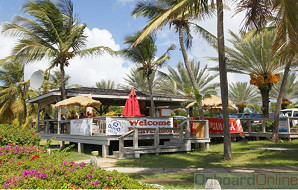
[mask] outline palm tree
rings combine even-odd
[[[298,81],[296,81],[297,75],[297,73],[290,73],[289,78],[288,76],[287,81],[285,87],[285,88],[282,99],[284,101],[289,101],[298,97]],[[270,93],[270,97],[276,99],[277,99],[280,91],[282,81],[279,81],[276,86],[275,85]],[[287,104],[282,104],[282,108],[284,109]]]
[[[26,122],[27,114],[27,107],[26,100],[34,95],[33,91],[29,90],[29,81],[24,81],[24,65],[17,62],[9,64],[1,64],[0,77],[0,119],[1,123],[11,123],[15,119],[19,120],[18,121],[20,127]]]
[[[251,79],[250,83],[257,86],[261,93],[262,99],[262,111],[265,117],[269,118],[269,93],[273,85],[278,82],[279,78],[279,72],[283,69],[283,65],[279,60],[274,60],[274,55],[270,49],[275,36],[274,32],[270,31],[265,32],[261,33],[256,36],[248,41],[243,40],[243,36],[239,37],[232,32],[230,32],[233,38],[234,39],[229,40],[233,45],[235,49],[229,48],[227,46],[227,56],[229,60],[228,65],[228,71],[233,72],[250,75]]]
[[[142,33],[134,44],[134,46],[144,39],[150,32],[160,29],[168,23],[176,19],[183,20],[189,17],[186,17],[189,13],[190,19],[191,18],[204,18],[205,13],[209,14],[208,0],[182,0],[180,1],[175,1],[174,0],[175,4],[161,14],[153,18],[151,22],[144,29]],[[223,4],[222,0],[216,0],[217,8],[217,34],[218,44],[219,66],[221,94],[223,107],[223,115],[224,137],[224,159],[232,159],[231,143],[230,130],[229,120],[228,105],[228,91],[227,74],[226,70],[224,38],[223,23]],[[178,28],[179,34],[179,40],[182,53],[184,57],[184,61],[193,85],[196,91],[196,94],[199,96],[199,92],[195,82],[193,74],[192,74],[183,42],[183,34],[181,26]],[[197,97],[199,103],[200,97]]]
[[[96,82],[96,87],[102,89],[116,89],[116,86],[114,81],[110,80],[107,81],[103,79],[99,82]]]
[[[192,37],[190,31],[190,27],[193,26],[196,32],[200,34],[208,43],[215,44],[216,42],[216,37],[210,33],[200,26],[190,21],[192,19],[200,19],[212,16],[213,7],[210,7],[210,10],[200,8],[198,15],[192,14],[193,12],[189,10],[187,5],[190,4],[186,1],[174,1],[170,0],[158,1],[151,1],[140,1],[132,12],[132,15],[137,16],[135,17],[142,16],[146,17],[150,20],[152,20],[144,29],[139,37],[133,45],[134,46],[141,41],[151,32],[157,29],[162,29],[168,23],[170,27],[173,26],[176,31],[179,35],[179,42],[185,65],[191,82],[193,87],[197,95],[200,92],[193,72],[187,56],[186,47],[190,49],[191,45]],[[199,103],[200,102],[199,97],[197,97]]]
[[[132,88],[133,88],[138,91],[142,91],[146,92],[149,91],[147,80],[146,81],[144,73],[136,68],[131,68],[130,73],[131,74],[126,74],[126,77],[128,78],[124,78],[125,82],[129,85],[121,85],[120,88],[129,90]],[[152,86],[152,90],[153,92],[157,90],[156,89],[157,81],[155,77],[156,75],[156,71],[155,72],[154,70],[150,76],[150,83]]]
[[[137,70],[142,71],[146,79],[149,90],[151,102],[152,115],[155,117],[155,112],[153,98],[152,90],[152,86],[150,78],[150,76],[154,70],[157,70],[157,68],[162,67],[167,61],[170,57],[168,55],[170,51],[174,50],[176,46],[172,44],[163,55],[158,58],[156,58],[157,48],[155,44],[156,38],[152,33],[151,35],[149,35],[140,43],[134,48],[133,49],[129,48],[125,49],[122,50],[122,55],[140,66]],[[140,34],[140,32],[133,36],[127,36],[125,40],[125,44],[127,44],[130,46],[133,44]]]
[[[229,99],[230,99],[235,103],[238,108],[239,113],[243,113],[244,112],[244,108],[247,107],[248,104],[252,104],[260,101],[260,97],[258,95],[257,88],[254,86],[250,85],[249,86],[247,82],[237,82],[229,85]]]
[[[180,62],[176,65],[177,67],[177,71],[169,65],[168,68],[169,74],[164,74],[166,73],[161,74],[160,79],[156,80],[160,82],[158,82],[158,91],[164,93],[179,95],[186,96],[188,92],[189,89],[193,87],[188,74],[187,71],[182,62]],[[217,93],[217,87],[219,87],[219,83],[210,83],[219,75],[217,74],[211,75],[211,73],[207,73],[207,64],[202,70],[200,67],[200,62],[197,62],[193,60],[190,62],[191,68],[192,72],[193,71],[195,78],[197,84],[201,94],[204,96],[207,95],[216,95]]]
[[[276,143],[278,139],[278,135],[279,115],[281,107],[283,94],[285,90],[286,83],[289,71],[293,61],[297,59],[297,30],[296,26],[297,20],[296,14],[297,10],[297,5],[296,1],[288,0],[281,0],[283,1],[275,0],[264,0],[258,1],[244,0],[239,3],[239,7],[238,12],[248,9],[247,13],[251,13],[246,15],[247,20],[246,21],[245,27],[254,26],[258,29],[263,29],[272,18],[272,13],[276,13],[275,18],[273,23],[276,28],[276,33],[277,35],[271,48],[276,55],[276,57],[282,58],[282,59],[286,64],[284,71],[282,82],[279,94],[277,101],[274,119],[273,140]]]
[[[61,91],[62,99],[66,99],[65,80],[65,72],[64,68],[70,64],[69,60],[77,56],[83,57],[89,55],[100,55],[105,52],[111,54],[115,54],[110,48],[101,46],[86,49],[82,49],[86,46],[86,40],[87,36],[83,35],[87,24],[80,25],[79,20],[75,17],[73,7],[71,0],[60,0],[55,3],[49,0],[38,0],[34,1],[30,1],[23,6],[23,9],[25,13],[29,14],[30,18],[28,18],[21,16],[15,16],[12,24],[6,23],[3,26],[3,32],[7,33],[11,35],[20,37],[20,42],[13,48],[15,59],[23,63],[28,63],[34,61],[38,61],[44,58],[50,58],[50,68],[56,67],[60,66],[61,78]],[[7,59],[3,59],[1,62],[5,61]]]

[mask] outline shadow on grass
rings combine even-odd
[[[137,167],[160,168],[192,168],[217,167],[216,163],[221,161],[222,159],[222,154],[219,152],[210,152],[204,151],[204,152],[197,155],[194,153],[195,154],[190,153],[168,154],[164,154],[159,156],[153,155],[145,155],[143,156],[139,159],[135,159],[121,160],[117,162],[117,167]]]

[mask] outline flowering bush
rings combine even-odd
[[[123,189],[121,188],[130,189],[151,189],[156,187],[142,183],[130,178],[125,174],[118,173],[117,171],[108,171],[98,168],[94,168],[92,164],[80,163],[79,164],[68,160],[62,160],[55,156],[55,154],[50,154],[42,147],[30,145],[17,146],[11,145],[0,147],[0,188],[7,189]]]
[[[5,146],[9,144],[18,145],[22,145],[29,144],[38,145],[40,141],[40,139],[39,135],[35,133],[36,132],[28,129],[20,129],[19,127],[12,125],[5,124],[1,124],[0,127],[0,146]]]

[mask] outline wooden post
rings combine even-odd
[[[119,158],[123,158],[124,154],[124,138],[122,135],[119,139]]]
[[[41,103],[38,103],[38,107],[37,118],[37,133],[41,132],[40,131],[40,115]]]
[[[290,121],[289,117],[287,117],[287,121],[288,133],[290,133]],[[293,125],[294,127],[294,124]]]
[[[58,108],[58,116],[57,129],[57,134],[60,134],[60,130],[61,122],[60,124],[61,120],[61,108]]]
[[[262,121],[262,132],[265,133],[266,131],[266,120],[264,118]]]
[[[109,151],[108,147],[109,149],[108,145],[102,145],[102,158],[107,158],[105,157],[107,156]]]
[[[190,125],[190,120],[189,122],[190,118],[187,118],[187,123],[185,133],[185,137],[188,138],[190,137],[190,130],[191,126]]]
[[[179,128],[179,142],[182,143],[183,141],[183,125],[180,125]]]
[[[136,128],[134,128],[133,139],[133,147],[134,149],[138,149],[138,129]]]
[[[160,142],[159,135],[159,128],[158,126],[155,130],[154,137],[154,147],[158,148],[156,147],[158,147]]]
[[[209,140],[209,120],[205,120],[204,133],[204,138],[208,138]],[[209,142],[207,142],[206,145],[205,149],[206,147],[206,150],[210,150]]]
[[[78,143],[78,153],[82,153],[83,151],[83,143]]]
[[[60,149],[63,149],[65,146],[65,141],[61,141],[60,144]]]
[[[248,121],[248,133],[251,133],[251,124],[252,120],[250,118]]]
[[[49,121],[47,119],[46,124],[46,133],[49,133]]]

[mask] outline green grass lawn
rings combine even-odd
[[[278,151],[255,149],[253,148],[266,147],[277,147],[294,148],[298,148],[298,140],[294,140],[290,142],[286,141],[275,144],[269,141],[248,141],[236,142],[232,143],[233,160],[223,160],[223,144],[211,145],[209,151],[197,151],[186,153],[165,154],[157,156],[155,155],[145,155],[140,158],[136,159],[119,160],[117,163],[117,167],[140,167],[159,168],[157,167],[166,168],[206,168],[229,167],[262,167],[285,166],[298,166],[298,151]]]

